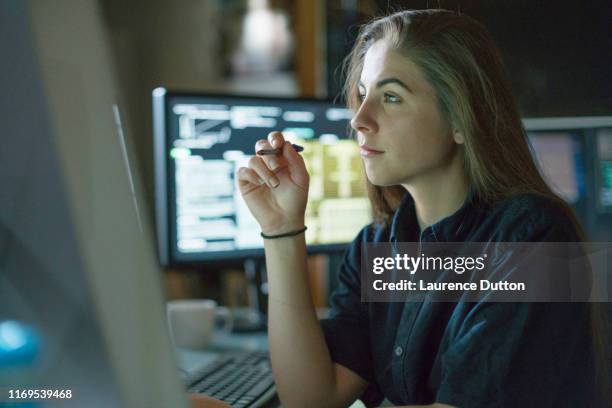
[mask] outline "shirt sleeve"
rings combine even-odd
[[[361,256],[361,247],[367,236],[369,227],[365,227],[346,251],[338,276],[338,284],[330,299],[331,310],[328,318],[320,320],[320,322],[332,360],[356,373],[370,384],[365,393],[361,396],[361,400],[368,406],[375,406],[384,398],[375,383],[372,355],[370,344],[369,322],[367,305],[361,302],[360,264]]]
[[[592,341],[591,304],[584,302],[565,303],[559,302],[483,302],[475,304],[469,309],[446,351],[441,355],[442,371],[442,380],[436,396],[436,401],[454,406],[476,408],[533,406],[542,407],[569,407],[573,406],[594,407],[596,401],[594,346]],[[560,217],[556,220],[548,218],[548,222],[531,222],[526,233],[518,235],[521,242],[559,242],[577,240],[574,231],[566,229],[567,222]]]

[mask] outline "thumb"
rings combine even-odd
[[[298,184],[304,187],[308,182],[308,174],[303,157],[294,149],[290,142],[285,142],[283,146],[283,157],[287,160],[289,173],[294,181]]]

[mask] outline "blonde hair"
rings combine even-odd
[[[499,52],[486,28],[474,19],[449,10],[431,9],[427,10],[408,10],[377,18],[361,27],[355,44],[343,65],[345,76],[344,95],[348,107],[356,111],[360,104],[358,85],[365,55],[371,45],[377,41],[384,40],[394,49],[415,63],[435,92],[439,109],[444,119],[463,135],[465,171],[472,189],[479,198],[488,203],[499,202],[521,193],[535,193],[551,198],[564,209],[579,235],[584,241],[584,233],[570,206],[553,192],[544,180],[535,164],[514,96]],[[368,194],[372,205],[374,221],[381,224],[388,224],[406,190],[401,186],[375,186],[366,179]],[[598,365],[601,387],[606,386],[605,353],[606,342],[604,312],[597,303],[593,303],[591,320]]]

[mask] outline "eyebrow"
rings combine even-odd
[[[385,85],[390,83],[394,83],[402,87],[411,93],[414,93],[406,84],[397,78],[393,77],[389,77],[391,78],[386,78],[381,80],[376,83],[376,88],[379,88]],[[365,87],[363,83],[359,80],[358,86],[361,87]]]

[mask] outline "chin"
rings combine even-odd
[[[389,187],[393,186],[411,184],[415,178],[411,175],[404,175],[401,177],[386,175],[366,174],[368,181],[373,185],[379,187]]]
[[[422,171],[414,166],[407,163],[400,167],[396,166],[382,165],[379,163],[365,163],[364,170],[365,175],[370,183],[379,187],[386,187],[398,185],[413,181],[421,175]]]
[[[367,174],[368,181],[373,185],[375,186],[382,187],[387,187],[399,184],[399,181],[392,177],[385,176],[379,175],[373,175]]]

